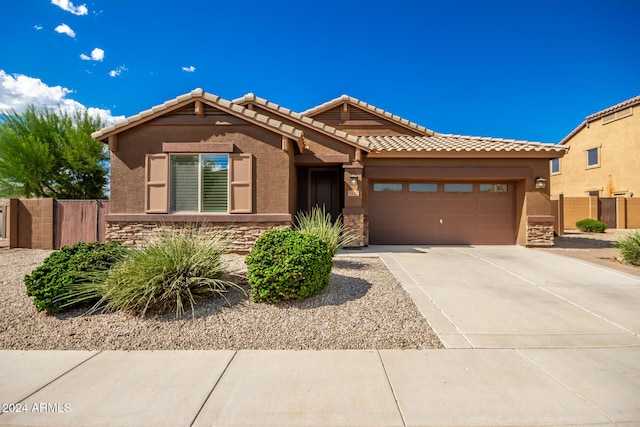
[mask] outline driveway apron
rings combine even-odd
[[[557,348],[635,346],[640,345],[640,319],[636,308],[640,306],[640,278],[576,259],[515,246],[443,247],[376,246],[368,249],[379,255],[407,290],[447,348]]]

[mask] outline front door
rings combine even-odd
[[[309,169],[309,183],[310,187],[309,196],[309,207],[312,208],[316,206],[325,208],[325,212],[330,213],[334,220],[341,214],[340,197],[340,170],[336,168],[328,169]]]

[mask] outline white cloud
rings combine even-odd
[[[58,33],[65,34],[72,38],[75,38],[76,34],[68,25],[63,23],[63,24],[58,25],[54,30]]]
[[[110,110],[91,107],[88,108],[67,96],[74,92],[67,88],[60,86],[49,86],[39,79],[19,74],[9,74],[0,68],[0,111],[14,110],[19,113],[23,111],[29,104],[33,104],[37,107],[59,108],[64,111],[70,112],[80,110],[86,110],[91,114],[98,115],[109,124],[124,119],[124,116],[113,116]]]
[[[123,65],[116,67],[116,69],[110,71],[109,74],[110,77],[116,77],[120,75],[123,71],[127,71],[127,68]]]
[[[51,0],[51,3],[57,6],[66,11],[79,16],[88,14],[88,9],[85,3],[81,5],[76,7],[71,1],[67,0]]]
[[[34,25],[33,29],[34,28],[36,30],[42,30],[43,28],[43,26],[41,25]]]
[[[194,72],[196,68],[192,65],[188,67],[182,67],[182,70],[188,72]]]
[[[92,49],[91,56],[89,56],[83,53],[79,55],[81,59],[86,61],[88,60],[99,61],[103,61],[105,55],[104,54],[104,50],[103,50],[99,48]]]

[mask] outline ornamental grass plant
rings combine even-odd
[[[295,229],[302,233],[315,236],[325,243],[334,257],[338,250],[347,246],[357,240],[357,236],[354,230],[345,228],[340,215],[334,222],[330,214],[326,212],[324,206],[322,208],[318,207],[313,207],[310,212],[299,211],[296,216],[296,220]]]
[[[174,311],[177,318],[181,318],[188,308],[195,317],[195,304],[201,297],[222,295],[232,287],[242,290],[240,286],[223,278],[226,269],[222,257],[226,252],[226,241],[219,235],[205,235],[192,228],[162,232],[156,237],[151,239],[145,247],[133,249],[128,257],[115,265],[105,276],[103,281],[95,281],[92,285],[79,288],[78,292],[88,294],[99,291],[101,299],[89,310],[88,314],[118,311],[125,311],[144,316],[149,310]]]
[[[619,249],[622,257],[622,262],[633,265],[640,266],[640,232],[636,231],[635,233],[630,234],[623,238],[614,242],[613,241],[613,246]]]

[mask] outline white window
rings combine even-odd
[[[170,208],[172,212],[211,212],[228,213],[228,198],[229,158],[227,154],[192,154],[188,155],[170,155],[170,172],[171,176],[170,193]]]
[[[586,151],[587,155],[587,167],[594,167],[599,165],[600,164],[599,159],[599,148],[597,147],[593,148]]]
[[[551,159],[551,173],[554,174],[560,173],[560,159],[558,158],[554,158],[556,159]]]

